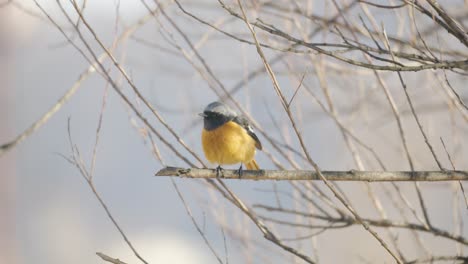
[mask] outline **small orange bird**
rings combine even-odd
[[[239,177],[242,173],[242,162],[246,165],[247,169],[252,170],[259,170],[259,167],[254,158],[257,149],[261,150],[262,146],[260,141],[249,124],[248,120],[244,117],[239,115],[233,110],[226,105],[220,102],[213,102],[208,105],[200,115],[204,118],[204,127],[202,131],[202,144],[204,153],[206,157],[211,163],[215,163],[220,165],[216,169],[218,177],[221,170],[221,165],[241,163],[239,170],[238,169]]]

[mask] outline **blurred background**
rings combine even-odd
[[[0,6],[0,145],[12,141],[46,113],[76,84],[77,88],[50,119],[13,148],[0,156],[0,263],[103,263],[95,252],[101,252],[129,263],[139,262],[106,214],[78,169],[63,158],[72,155],[68,131],[87,168],[91,166],[99,120],[102,112],[102,118],[93,176],[94,187],[138,252],[150,263],[218,263],[193,224],[169,177],[152,177],[163,165],[155,157],[153,145],[157,146],[166,165],[188,167],[170,149],[160,142],[99,73],[89,69],[89,63],[79,50],[92,57],[63,12],[78,24],[78,16],[69,1],[61,1],[64,10],[54,1],[38,1],[42,8],[60,27],[76,46],[72,45],[32,0],[2,1]],[[382,169],[371,153],[361,146],[356,147],[363,167],[359,166],[334,119],[316,103],[316,98],[325,104],[331,98],[337,115],[343,124],[376,152],[389,170],[410,170],[391,109],[372,70],[350,66],[325,56],[302,51],[288,53],[280,50],[265,49],[268,60],[284,54],[273,66],[286,98],[294,98],[292,109],[314,160],[323,170]],[[197,71],[200,65],[190,47],[163,16],[152,17],[143,3],[156,10],[154,1],[102,0],[85,2],[84,16],[106,47],[111,47],[114,55],[143,95],[190,148],[203,158],[200,142],[202,122],[197,114],[209,103],[224,95],[214,79]],[[275,147],[259,133],[266,150],[257,154],[257,162],[265,169],[288,168],[311,168],[306,161],[287,147],[301,152],[297,139],[267,74],[249,75],[264,68],[254,46],[237,41],[218,32],[185,14],[171,1],[161,2],[169,16],[192,42],[221,83],[250,116],[279,145],[286,155],[280,155]],[[303,263],[267,241],[247,217],[203,181],[191,179],[174,179],[198,223],[217,253],[229,263]],[[455,104],[445,89],[444,71],[430,70],[402,73],[429,139],[444,167],[452,168],[440,141],[441,136],[458,170],[468,169],[466,144],[468,140],[467,112]],[[305,240],[287,242],[323,263],[390,263],[393,259],[360,225],[342,229],[331,229]],[[422,193],[434,226],[467,237],[467,212],[458,183],[421,183]],[[225,182],[248,205],[279,205],[288,208],[301,208],[300,191],[305,183],[237,181]],[[396,72],[379,72],[399,110],[416,170],[438,170],[412,115]],[[262,18],[301,38],[300,28],[310,33],[321,24],[313,19],[288,19],[298,13],[283,1],[277,1],[287,9],[274,8],[275,3],[245,2],[252,20]],[[241,38],[251,40],[250,34],[243,22],[235,18],[214,1],[182,1],[183,8]],[[161,134],[194,163],[199,165],[144,105],[111,62],[107,59],[103,63],[122,91]],[[409,10],[393,11],[367,6],[389,34],[405,38],[411,35]],[[367,217],[380,217],[369,197],[369,189],[360,183],[339,183],[342,189],[359,213]],[[426,250],[437,255],[463,255],[466,247],[424,232],[420,237]],[[442,59],[466,59],[467,48],[441,30],[427,38],[431,45],[454,51]],[[408,207],[400,211],[383,183],[374,183],[372,189],[390,218],[397,219],[406,214],[411,218]],[[410,230],[397,230],[397,238],[409,260],[425,254]],[[297,1],[296,5],[312,15],[331,17],[337,13],[333,4],[325,1]],[[468,101],[466,69],[462,74],[446,71],[451,84],[464,101]],[[468,8],[463,1],[444,1],[444,6],[466,27]],[[297,227],[287,227],[270,223],[269,227],[286,239],[311,233]],[[409,201],[422,216],[413,184],[397,183]],[[84,25],[79,23],[84,38],[98,56],[104,52]],[[342,43],[340,38],[324,29],[310,41]],[[287,40],[274,38],[262,31],[258,36],[263,43],[287,47]],[[350,20],[359,21],[366,11],[358,4],[346,15]],[[434,25],[428,18],[415,17],[422,32]],[[338,207],[342,207],[321,183],[316,184]],[[399,1],[378,1],[388,5],[398,5]],[[129,36],[119,39],[128,29],[133,29]],[[339,1],[339,6],[348,6],[351,2]],[[238,9],[236,1],[226,3]],[[387,239],[384,229],[376,229]]]

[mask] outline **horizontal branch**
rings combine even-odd
[[[362,171],[349,170],[351,171],[322,171],[322,173],[328,180],[337,181],[366,181],[370,182],[379,181],[445,181],[468,180],[468,171],[454,171],[450,170],[438,171]],[[220,177],[226,179],[261,180],[321,180],[315,171],[301,170],[243,170],[240,177],[237,170],[232,170],[224,169],[221,173]],[[155,176],[174,176],[192,178],[217,178],[216,169],[181,168],[175,167],[165,167],[156,173]]]

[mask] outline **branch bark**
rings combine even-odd
[[[395,181],[445,181],[468,180],[468,171],[449,170],[439,171],[359,171],[352,170],[348,171],[321,171],[327,180],[338,181],[366,181],[370,182]],[[315,171],[301,170],[243,170],[240,177],[237,170],[230,170],[224,169],[220,178],[229,179],[256,180],[321,180]],[[155,176],[175,176],[187,178],[216,178],[216,169],[210,169],[187,168],[173,167],[165,167],[156,173]]]

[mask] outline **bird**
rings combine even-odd
[[[201,136],[203,149],[205,156],[209,162],[219,164],[216,169],[217,177],[219,177],[219,173],[223,170],[221,165],[241,164],[238,170],[239,178],[242,174],[242,164],[246,165],[247,169],[252,170],[259,170],[259,166],[254,157],[257,149],[262,151],[262,144],[250,125],[248,120],[243,115],[238,115],[235,111],[225,104],[221,102],[216,101],[207,105],[202,113],[198,114],[203,117],[204,123]]]

